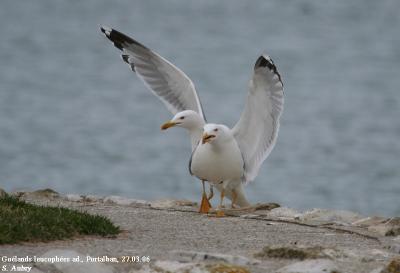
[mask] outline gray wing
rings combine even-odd
[[[109,40],[113,42],[115,47],[122,51],[122,59],[129,64],[131,68],[151,91],[160,99],[173,114],[185,110],[192,110],[198,113],[205,119],[202,107],[196,91],[194,85],[187,75],[178,68],[162,57],[135,40],[116,30],[103,26],[101,30]]]
[[[244,182],[248,182],[254,180],[258,173],[261,165],[271,152],[276,142],[279,128],[279,121],[283,108],[284,99],[283,86],[280,74],[278,72],[275,65],[269,56],[263,55],[256,61],[252,78],[249,84],[249,88],[246,105],[239,120],[232,130],[243,155],[245,166]]]

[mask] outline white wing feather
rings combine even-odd
[[[280,75],[270,57],[262,54],[256,62],[253,75],[249,85],[249,90],[246,104],[243,112],[238,122],[232,130],[242,152],[245,164],[244,182],[246,183],[255,179],[263,162],[268,156],[272,150],[276,142],[279,128],[279,119],[283,110],[284,97],[283,96],[283,86]]]
[[[202,107],[193,83],[187,75],[178,68],[162,57],[135,40],[116,30],[106,27],[101,27],[101,31],[105,34],[107,38],[113,42],[115,46],[122,51],[122,59],[131,66],[131,68],[151,91],[160,99],[173,114],[186,110],[192,110],[198,113],[205,119]]]

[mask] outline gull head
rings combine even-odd
[[[211,143],[209,144],[216,143],[230,139],[231,134],[230,130],[227,126],[220,124],[207,124],[204,126],[204,130],[202,138],[202,144]]]
[[[179,112],[169,121],[168,121],[161,126],[161,130],[165,130],[169,128],[177,126],[180,127],[190,130],[195,129],[200,129],[204,126],[204,122],[201,116],[196,112],[192,110],[184,110],[186,111]]]

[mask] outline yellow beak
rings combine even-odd
[[[178,124],[177,122],[169,121],[165,123],[161,126],[161,130],[165,130],[171,127],[173,127],[177,125]]]
[[[215,137],[215,135],[209,135],[206,133],[204,133],[202,137],[202,144],[203,144],[207,143],[211,141],[211,139]]]

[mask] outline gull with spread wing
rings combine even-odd
[[[270,153],[276,143],[279,127],[279,121],[283,108],[283,86],[281,78],[274,63],[268,55],[261,55],[256,61],[252,77],[250,81],[246,105],[238,123],[232,129],[220,124],[207,124],[200,101],[193,83],[184,72],[156,53],[135,40],[116,30],[106,27],[100,27],[102,31],[108,39],[112,41],[116,47],[122,51],[122,58],[146,85],[166,106],[175,116],[161,127],[165,129],[176,126],[184,128],[189,132],[192,146],[192,154],[189,164],[189,171],[203,182],[203,192],[200,212],[208,212],[210,205],[204,189],[204,181],[208,181],[221,192],[220,208],[222,207],[224,195],[232,200],[232,206],[236,205],[242,207],[250,205],[245,196],[242,186],[255,179],[263,162]]]

